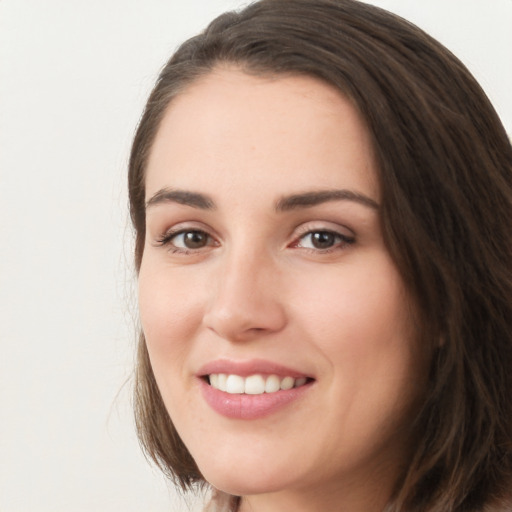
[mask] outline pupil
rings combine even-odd
[[[323,249],[327,248],[332,247],[335,241],[335,236],[333,233],[325,232],[315,232],[312,236],[312,242],[315,248]]]
[[[204,247],[206,244],[207,239],[205,233],[198,231],[193,231],[185,233],[184,242],[187,248],[194,249]]]

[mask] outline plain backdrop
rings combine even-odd
[[[165,512],[197,509],[192,502],[181,501],[156,470],[149,466],[140,451],[133,428],[130,393],[136,324],[136,283],[131,265],[132,233],[128,223],[125,175],[130,142],[146,97],[159,70],[179,42],[201,30],[216,14],[243,4],[239,1],[217,0],[0,0],[0,512]],[[510,134],[512,130],[512,0],[373,0],[376,4],[406,17],[434,35],[466,63],[489,94]]]

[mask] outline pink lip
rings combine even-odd
[[[290,376],[294,378],[307,377],[311,376],[296,370],[273,362],[260,359],[255,359],[248,361],[235,361],[224,359],[220,359],[211,362],[201,367],[197,374],[200,378],[201,377],[215,373],[235,374],[244,377],[255,374],[270,375],[274,374],[280,377]]]
[[[272,393],[265,393],[260,395],[230,394],[216,389],[209,385],[205,380],[201,379],[200,384],[202,393],[205,400],[212,409],[218,413],[228,418],[250,420],[259,419],[274,413],[302,397],[311,388],[312,382],[306,384],[302,386],[288,390],[283,390]]]
[[[234,374],[245,377],[254,374],[269,375],[273,374],[281,377],[290,376],[294,378],[308,377],[306,374],[284,366],[263,360],[255,360],[244,362],[237,362],[225,360],[217,360],[203,366],[197,374],[202,394],[208,405],[215,411],[225,417],[236,419],[252,420],[262,418],[278,411],[298,400],[309,391],[314,381],[309,382],[302,386],[288,390],[282,390],[272,393],[264,393],[259,395],[231,394],[212,388],[204,377],[213,373],[219,373]]]

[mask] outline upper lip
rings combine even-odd
[[[200,368],[197,374],[200,378],[207,375],[224,373],[225,374],[233,374],[245,377],[256,374],[276,375],[282,377],[289,376],[295,378],[307,377],[312,379],[312,376],[292,368],[274,362],[261,359],[255,359],[244,361],[237,361],[225,359],[219,359],[207,363]]]

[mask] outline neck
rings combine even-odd
[[[356,482],[345,482],[339,481],[329,484],[325,484],[309,489],[293,490],[247,496],[242,497],[237,512],[281,512],[285,510],[292,510],[296,512],[323,512],[327,510],[335,512],[382,512],[391,499],[397,475],[392,471],[384,472],[372,478],[365,478]]]

